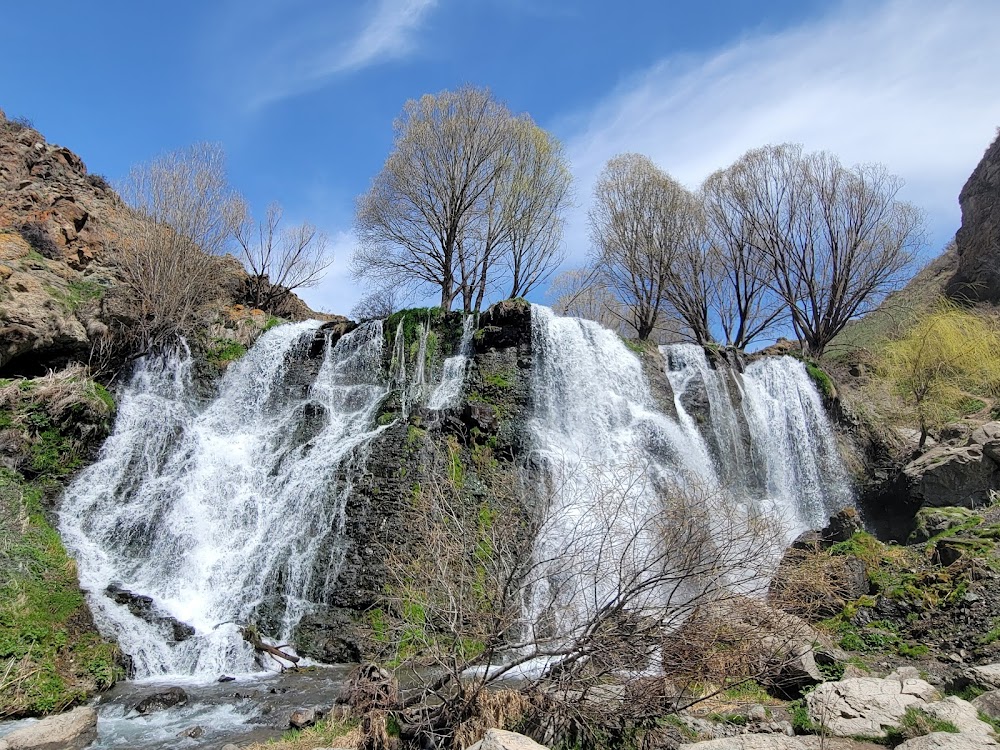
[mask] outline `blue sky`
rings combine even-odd
[[[132,164],[195,141],[221,142],[229,157],[231,180],[258,209],[278,199],[291,219],[316,222],[332,237],[337,261],[323,284],[302,294],[316,308],[347,314],[362,291],[348,273],[354,198],[365,189],[391,149],[393,120],[407,99],[468,83],[489,87],[515,111],[525,111],[564,142],[573,166],[577,199],[566,234],[569,266],[582,264],[588,249],[585,216],[595,176],[609,157],[624,151],[642,151],[691,188],[750,147],[790,140],[836,152],[845,162],[880,161],[905,180],[904,196],[928,212],[928,256],[936,253],[959,227],[958,192],[1000,126],[1000,63],[993,31],[1000,26],[1000,3],[990,0],[735,0],[598,2],[589,0],[260,0],[151,3],[65,1],[4,7],[5,48],[0,70],[0,106],[11,116],[27,116],[48,138],[81,154],[91,171],[119,180]]]

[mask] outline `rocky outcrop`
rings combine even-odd
[[[911,739],[897,746],[896,750],[985,750],[1000,747],[1000,744],[994,738],[977,735],[959,734],[947,732],[935,732],[930,734]]]
[[[946,286],[947,294],[954,299],[1000,303],[1000,136],[990,146],[962,189],[959,198],[962,214],[962,224],[956,235],[958,269]]]
[[[13,732],[0,739],[0,750],[82,750],[92,744],[97,739],[97,712],[91,707],[80,707],[63,714],[52,716]]]
[[[957,506],[973,508],[987,504],[991,491],[1000,488],[1000,467],[984,453],[983,447],[974,443],[958,446],[942,445],[932,448],[902,469],[910,499],[916,506]]]

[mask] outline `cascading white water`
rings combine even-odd
[[[141,362],[121,395],[115,428],[96,463],[82,472],[67,490],[60,514],[61,534],[78,561],[80,576],[99,627],[114,634],[140,677],[169,674],[214,677],[221,673],[256,671],[253,649],[242,639],[236,623],[266,620],[276,637],[285,638],[337,573],[342,553],[343,507],[366,445],[381,428],[373,428],[375,411],[387,391],[381,376],[383,338],[381,323],[376,320],[344,336],[332,347],[328,339],[318,372],[312,384],[297,382],[295,360],[303,357],[318,325],[312,322],[281,326],[264,334],[250,351],[226,371],[215,397],[206,403],[196,398],[188,352]],[[194,637],[174,643],[167,623],[137,617],[104,593],[110,584],[151,598],[154,610],[195,627]]]
[[[766,492],[782,508],[793,514],[799,524],[795,531],[821,527],[832,513],[853,502],[846,471],[841,460],[834,434],[817,391],[802,362],[791,357],[769,357],[750,363],[743,376],[744,393],[743,404],[758,465],[766,466]]]
[[[790,357],[767,357],[750,364],[740,378],[727,368],[713,369],[701,347],[683,344],[660,347],[667,362],[667,376],[675,393],[675,402],[680,418],[693,420],[684,401],[701,388],[706,399],[709,418],[705,427],[722,480],[732,491],[763,507],[773,507],[776,514],[785,519],[790,537],[808,528],[821,527],[831,513],[852,502],[846,474],[839,457],[836,441],[817,392],[802,362]]]
[[[464,383],[467,365],[471,354],[472,335],[475,327],[475,316],[467,315],[463,322],[463,331],[458,353],[444,361],[441,381],[435,388],[428,400],[428,408],[435,410],[439,410],[452,406],[460,397]]]
[[[718,483],[706,446],[696,429],[676,423],[658,410],[639,360],[617,335],[595,323],[581,319],[557,317],[549,308],[532,306],[533,367],[531,385],[533,408],[529,426],[535,459],[543,467],[545,520],[536,541],[535,558],[552,562],[532,593],[529,621],[538,629],[553,619],[564,634],[585,623],[593,613],[618,596],[622,585],[663,553],[655,538],[662,494],[680,486],[711,496]],[[649,604],[656,604],[661,592],[649,590]]]

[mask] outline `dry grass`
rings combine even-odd
[[[348,748],[358,748],[362,742],[361,730],[356,722],[321,722],[314,726],[297,732],[289,732],[283,739],[261,743],[254,743],[245,747],[244,750],[314,750],[325,747]]]

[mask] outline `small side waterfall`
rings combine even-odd
[[[852,502],[845,471],[840,460],[835,439],[818,394],[802,362],[790,357],[767,357],[750,364],[741,376],[728,368],[714,369],[702,348],[694,345],[673,345],[660,348],[667,361],[667,376],[675,392],[675,402],[681,419],[695,419],[689,412],[688,398],[708,400],[700,406],[709,418],[702,426],[725,484],[751,501],[769,505],[788,522],[790,535],[823,525],[831,513]]]
[[[542,474],[544,521],[536,542],[535,557],[544,572],[531,591],[527,618],[537,640],[547,632],[566,637],[596,612],[623,600],[631,586],[630,612],[657,616],[680,611],[694,599],[685,599],[692,582],[749,593],[761,591],[784,545],[802,529],[822,525],[828,513],[851,501],[833,436],[818,396],[801,363],[790,359],[765,359],[749,367],[743,377],[712,369],[700,347],[682,346],[662,349],[670,363],[666,375],[676,393],[677,421],[658,411],[641,363],[617,335],[587,320],[556,317],[550,309],[532,308],[533,350],[531,435],[535,462]],[[693,415],[685,405],[696,386],[703,389],[703,410]],[[670,578],[671,585],[643,585]]]
[[[428,400],[428,408],[435,410],[440,410],[453,405],[460,398],[465,379],[467,365],[471,354],[472,335],[475,329],[475,316],[467,315],[463,322],[463,331],[458,353],[444,361],[441,381],[435,388]]]
[[[383,339],[381,322],[368,323],[325,348],[314,382],[302,382],[303,368],[292,365],[303,358],[318,324],[308,322],[282,326],[265,333],[248,353],[226,371],[215,398],[203,404],[195,395],[188,352],[142,361],[121,397],[116,427],[95,464],[83,471],[67,490],[59,519],[62,536],[75,556],[99,627],[115,635],[140,677],[169,674],[214,677],[222,673],[255,671],[254,651],[242,639],[237,624],[254,620],[284,639],[336,576],[342,556],[343,508],[369,441],[381,429],[373,427],[375,410],[386,392],[381,374]],[[105,592],[111,585],[143,596],[157,617],[140,618]],[[193,637],[179,639],[169,617],[194,627]]]

